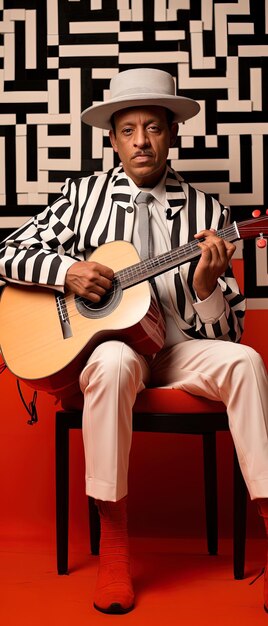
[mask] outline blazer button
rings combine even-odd
[[[130,206],[126,208],[126,210],[128,213],[132,213],[133,211],[133,207]]]

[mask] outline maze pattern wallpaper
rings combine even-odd
[[[118,162],[109,143],[108,132],[81,125],[80,110],[109,96],[109,80],[118,71],[139,66],[155,67],[169,71],[173,76],[179,93],[197,99],[202,107],[199,115],[181,126],[176,146],[170,150],[170,164],[196,187],[213,194],[222,202],[231,206],[233,219],[242,220],[250,218],[254,208],[263,211],[268,207],[268,186],[267,182],[268,152],[268,0],[239,0],[226,2],[218,0],[0,0],[0,240],[56,198],[66,177],[105,171]],[[245,256],[246,294],[251,308],[266,308],[268,303],[268,274],[267,249],[259,250],[254,241],[238,244],[237,258]]]

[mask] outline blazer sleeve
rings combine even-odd
[[[20,228],[11,234],[5,241],[0,244],[0,277],[3,285],[7,281],[43,285],[58,288],[64,285],[66,272],[71,265],[80,259],[73,254],[74,243],[76,239],[75,229],[79,221],[80,208],[78,199],[81,179],[73,180],[67,179],[62,190],[62,194],[52,205],[47,207],[44,211],[32,218]]]
[[[217,287],[211,296],[206,301],[193,303],[196,314],[196,330],[202,338],[215,339],[221,339],[229,341],[238,342],[241,338],[244,327],[245,305],[245,299],[240,290],[232,270],[232,264],[230,263],[225,273],[219,277]],[[228,207],[223,207],[222,217],[220,221],[219,228],[224,228],[230,224]]]

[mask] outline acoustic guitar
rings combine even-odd
[[[72,293],[62,293],[45,287],[10,284],[3,289],[0,304],[0,344],[4,360],[10,371],[36,388],[56,392],[77,378],[89,355],[97,344],[110,338],[115,338],[125,341],[141,354],[152,354],[160,350],[164,343],[165,332],[164,321],[151,288],[150,279],[199,256],[201,251],[196,240],[149,259],[141,261],[136,250],[132,244],[121,240],[104,244],[94,251],[89,259],[111,267],[115,272],[112,288],[98,304],[93,303]],[[240,239],[260,237],[268,234],[268,217],[262,217],[232,224],[226,228],[217,231],[217,235],[231,242]]]

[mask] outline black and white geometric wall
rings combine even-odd
[[[107,98],[110,78],[120,70],[141,66],[157,67],[171,72],[180,93],[198,100],[201,106],[200,115],[181,126],[176,146],[170,150],[171,165],[195,186],[211,193],[232,207],[233,219],[242,220],[251,217],[252,209],[268,207],[268,17],[268,0],[239,0],[226,2],[219,0],[0,0],[0,239],[56,198],[66,177],[104,171],[117,162],[109,143],[108,132],[81,125],[80,111],[93,103]],[[245,245],[246,294],[252,308],[267,307],[268,289],[267,250],[256,251],[254,241]],[[242,244],[236,253],[242,256]]]

